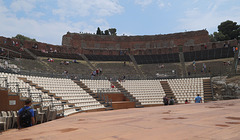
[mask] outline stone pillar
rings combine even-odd
[[[181,76],[184,77],[188,76],[187,75],[187,73],[185,63],[184,55],[183,50],[183,46],[179,46],[179,55],[180,65],[182,66],[180,66],[182,70]]]

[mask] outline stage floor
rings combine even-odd
[[[219,101],[202,104],[193,104],[166,106],[149,107],[141,108],[136,108],[117,110],[96,112],[82,113],[34,126],[26,129],[18,130],[17,129],[9,130],[0,134],[0,140],[73,140],[77,139],[86,140],[158,140],[163,139],[172,140],[190,139],[199,140],[214,139],[218,140],[223,139],[240,140],[240,99],[236,100]]]

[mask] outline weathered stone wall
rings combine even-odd
[[[171,34],[163,35],[157,35],[149,36],[151,35],[141,36],[113,36],[84,34],[72,33],[68,33],[62,37],[62,45],[53,45],[45,43],[28,41],[22,42],[22,46],[25,48],[31,48],[35,45],[37,45],[39,50],[43,50],[47,52],[54,51],[65,53],[80,53],[84,54],[105,55],[133,54],[136,55],[151,55],[162,54],[179,53],[179,46],[183,46],[183,52],[198,51],[205,49],[219,48],[223,47],[232,46],[237,46],[237,40],[233,40],[220,42],[209,42],[208,32],[205,30],[200,31],[196,31],[180,33]],[[0,35],[0,45],[7,45],[12,46],[14,41],[15,43],[18,42],[18,46],[20,49],[20,41],[16,39],[1,37]]]
[[[212,78],[212,82],[214,97],[215,100],[219,100],[234,99],[240,99],[240,81],[239,79],[240,77],[235,77],[235,81],[234,79],[232,80],[228,80],[226,76],[221,76],[223,77],[214,77]]]
[[[121,36],[99,35],[84,34],[72,33],[68,33],[62,37],[62,45],[71,48],[71,47],[75,48],[80,52],[86,54],[103,54],[108,55],[109,53],[114,54],[118,54],[122,51],[126,51],[127,53],[136,54],[153,54],[174,53],[178,53],[178,46],[193,46],[197,44],[205,43],[209,43],[209,38],[207,30],[201,30],[199,31],[195,31],[179,33],[163,35],[156,35],[134,36]]]
[[[198,51],[204,50],[207,49],[224,48],[223,47],[237,46],[238,42],[237,40],[229,40],[227,41],[222,41],[214,42],[210,42],[198,44],[195,44],[193,47],[192,45],[186,46],[183,47],[183,52]]]
[[[44,50],[48,52],[50,52],[50,50],[57,50],[58,52],[62,51],[63,52],[67,50],[63,48],[63,46],[58,45],[54,45],[40,42],[28,41],[20,42],[20,40],[16,39],[8,38],[0,36],[0,44],[3,45],[13,46],[13,45],[20,48],[22,45],[25,48],[31,48],[36,45],[37,45],[39,51],[40,50]],[[14,45],[13,43],[14,40]]]

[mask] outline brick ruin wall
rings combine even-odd
[[[198,51],[204,49],[209,49],[216,48],[220,48],[227,44],[231,46],[236,46],[238,40],[233,40],[221,42],[209,42],[209,38],[207,30],[199,30],[201,31],[196,31],[180,33],[170,34],[165,35],[141,36],[126,36],[94,35],[88,34],[68,33],[62,37],[62,45],[53,45],[41,42],[25,41],[21,43],[24,48],[32,49],[34,45],[38,45],[38,50],[43,50],[47,52],[56,50],[57,52],[73,54],[74,53],[90,54],[101,55],[118,55],[122,52],[127,54],[140,55],[168,54],[169,53],[179,53],[179,46],[183,46],[183,52]],[[20,48],[20,41],[16,39],[8,38],[0,36],[0,45],[6,45],[13,46],[13,41],[18,43]]]
[[[40,42],[28,41],[21,42],[20,40],[12,38],[8,38],[0,36],[0,45],[4,45],[13,46],[13,40],[14,42],[15,46],[20,48],[21,46],[25,48],[32,49],[33,47],[33,46],[37,45],[38,49],[39,50],[43,50],[47,51],[54,50],[58,50],[58,52],[62,52],[60,51],[64,52],[65,50],[65,48],[63,46],[59,45],[53,45],[45,43]],[[50,49],[51,48],[53,49]]]
[[[177,53],[179,50],[179,46],[193,46],[197,44],[205,43],[209,42],[209,38],[207,30],[202,30],[198,31],[195,31],[179,33],[163,35],[156,35],[134,36],[122,36],[100,35],[84,34],[72,33],[68,33],[62,37],[62,45],[70,48],[74,48],[78,50],[78,52],[85,54],[103,54],[107,55],[112,54],[118,55],[120,51],[126,51],[131,54],[139,54],[137,55],[146,54],[159,54],[168,53],[170,49],[171,53]]]

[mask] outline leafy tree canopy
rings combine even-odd
[[[222,22],[218,27],[218,32],[214,32],[211,36],[210,34],[210,40],[213,41],[215,40],[218,41],[230,40],[235,39],[240,39],[240,25],[237,25],[237,22],[234,22],[230,20],[229,20]]]
[[[105,30],[104,34],[106,35],[110,35],[109,32],[109,30]]]
[[[99,27],[98,26],[96,34],[99,35],[101,35],[101,31]]]
[[[216,41],[222,41],[226,40],[226,39],[225,35],[221,32],[214,32],[213,35]],[[227,38],[227,40],[228,40],[228,39]]]
[[[96,33],[98,35],[116,35],[117,34],[116,31],[117,31],[116,28],[111,28],[107,30],[103,31],[98,27]]]
[[[111,35],[117,35],[116,30],[117,32],[116,28],[110,28],[109,31]]]
[[[238,34],[239,36],[240,34],[239,35],[240,27],[239,29],[240,25],[237,25],[237,22],[233,22],[233,21],[228,20],[226,21],[221,23],[218,27],[218,31],[222,33],[225,37],[225,39],[230,40],[228,39],[233,39],[238,38]]]
[[[12,37],[18,39],[22,42],[27,41],[32,41],[36,42],[36,39],[32,39],[23,35],[19,34],[18,34],[14,37]]]

